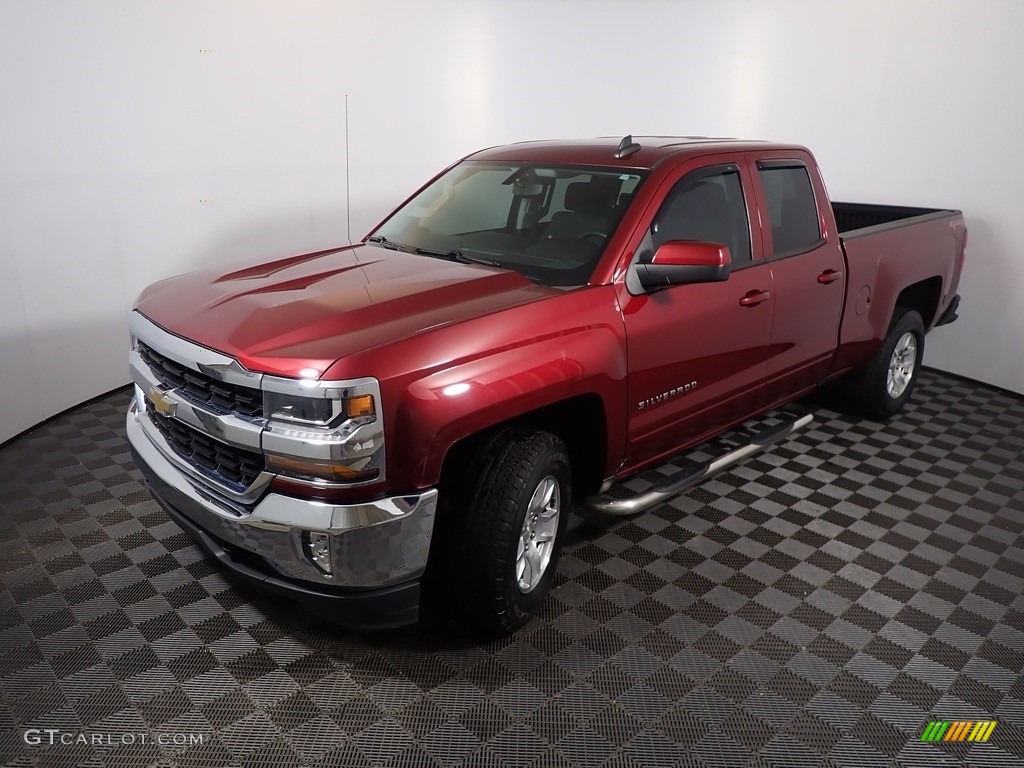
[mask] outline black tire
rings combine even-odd
[[[571,505],[571,479],[569,458],[564,445],[558,437],[540,430],[511,429],[502,431],[485,441],[464,473],[454,500],[459,509],[449,509],[459,520],[460,535],[450,570],[460,576],[459,583],[449,586],[458,595],[464,618],[473,631],[491,636],[509,634],[525,624],[537,612],[547,595],[556,569]],[[517,571],[518,546],[531,499],[544,479],[553,478],[547,485],[558,504],[557,523],[543,574],[535,585],[526,592],[520,586]]]
[[[876,420],[885,420],[899,412],[908,400],[917,382],[923,357],[925,332],[921,315],[915,310],[897,307],[886,336],[875,356],[860,372],[852,376],[847,384],[846,390],[856,410],[863,415]],[[913,356],[913,367],[906,385],[898,395],[892,395],[889,386],[889,370],[896,348],[907,333],[913,335],[916,346]]]

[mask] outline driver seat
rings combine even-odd
[[[613,194],[614,190],[610,186],[591,181],[571,183],[566,187],[564,201],[565,210],[555,213],[544,233],[545,239],[562,238],[578,238],[588,233],[596,232],[606,236],[609,228]]]

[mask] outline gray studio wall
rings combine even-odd
[[[865,0],[850,2],[734,0],[563,0],[392,2],[115,1],[0,0],[0,441],[78,402],[127,382],[125,314],[136,293],[155,279],[212,264],[272,257],[346,242],[345,94],[349,95],[351,236],[358,239],[389,207],[454,158],[485,145],[533,138],[655,133],[726,135],[802,142],[815,149],[835,198],[902,204],[963,207],[969,217],[970,244],[961,321],[930,336],[927,363],[1024,393],[1024,314],[1015,300],[1024,288],[1024,260],[1020,253],[1024,155],[1017,147],[1024,102],[1018,95],[1024,63],[1017,32],[1024,26],[1024,4],[1011,0]]]

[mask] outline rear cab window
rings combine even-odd
[[[823,243],[817,203],[809,173],[805,164],[798,160],[778,160],[771,159],[757,161],[757,172],[764,195],[772,246],[769,257],[779,258],[806,252],[814,249]]]

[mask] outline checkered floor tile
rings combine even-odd
[[[231,585],[152,501],[131,462],[121,425],[129,394],[123,391],[55,419],[0,450],[0,766],[18,766],[197,766],[758,766],[1022,766],[1024,750],[1024,400],[928,370],[906,411],[886,425],[849,418],[819,407],[813,426],[749,462],[635,519],[575,519],[552,595],[540,616],[513,637],[489,644],[425,637],[416,629],[356,635],[325,624],[276,599]],[[920,740],[927,724],[936,720],[998,723],[985,743]],[[630,482],[638,491],[659,477],[652,472]]]

